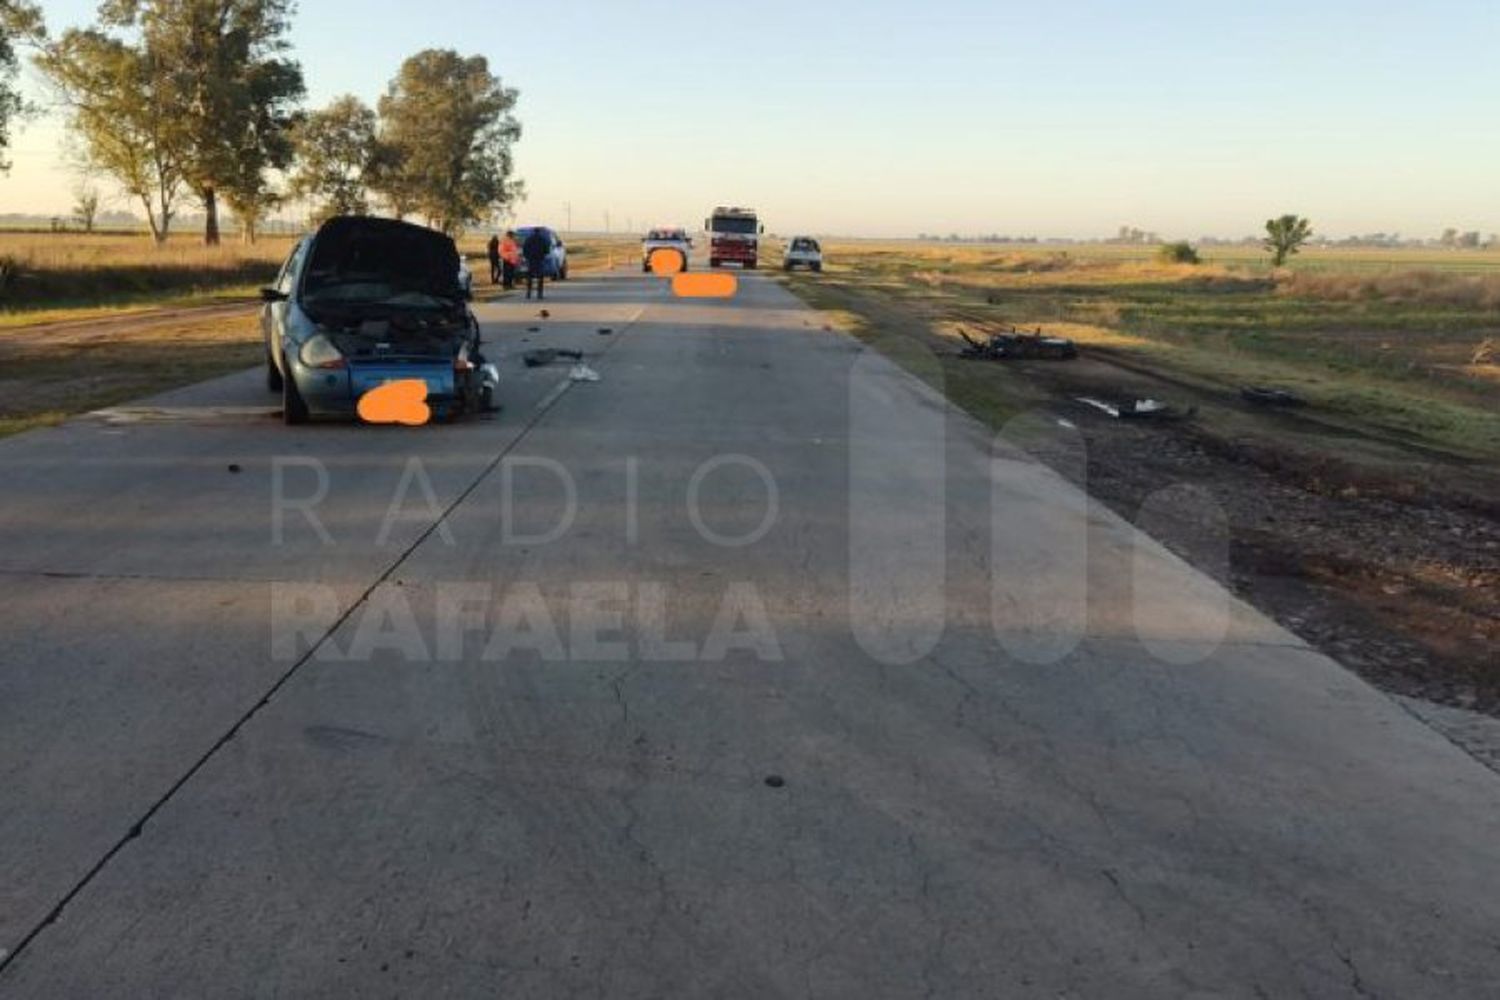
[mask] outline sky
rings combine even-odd
[[[507,84],[520,89],[517,167],[530,192],[518,220],[553,223],[586,231],[668,224],[697,225],[715,204],[755,205],[771,231],[887,236],[958,232],[1088,238],[1133,226],[1174,238],[1248,235],[1284,211],[1308,215],[1322,235],[1383,231],[1427,238],[1450,226],[1500,233],[1500,4],[1493,0],[1294,0],[1249,3],[990,0],[757,0],[741,4],[640,2],[636,0],[451,0],[433,5],[400,0],[303,0],[290,35],[315,107],[347,91],[373,104],[406,55],[431,46],[484,55]],[[0,178],[0,212],[66,213],[76,181],[62,155],[63,131],[54,118],[27,125],[14,143],[11,175]],[[91,21],[95,0],[41,0],[51,30]],[[46,91],[28,66],[22,84],[39,99]]]

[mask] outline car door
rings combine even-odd
[[[283,297],[276,301],[267,301],[262,308],[261,322],[268,355],[283,372],[287,370],[282,357],[282,347],[286,334],[286,318],[296,286],[297,280],[310,238],[303,238],[293,249],[272,287]]]

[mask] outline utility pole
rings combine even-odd
[[[604,212],[605,230],[606,235],[610,234],[611,228],[610,214],[607,210]]]

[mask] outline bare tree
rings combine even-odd
[[[79,185],[75,192],[75,200],[72,212],[74,218],[86,233],[93,233],[101,202],[101,197],[98,189],[89,184]]]

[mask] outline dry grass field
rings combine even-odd
[[[155,247],[146,235],[127,233],[45,233],[0,231],[0,327],[87,317],[99,310],[117,311],[211,303],[253,297],[258,287],[272,280],[296,237],[276,235],[262,237],[254,246],[230,239],[218,248],[203,247],[198,233],[176,233],[165,247]],[[610,256],[634,253],[639,241],[632,237],[583,236],[569,241],[570,267],[583,271],[609,264]],[[487,277],[484,245],[487,235],[476,231],[460,240],[460,247],[481,285]]]

